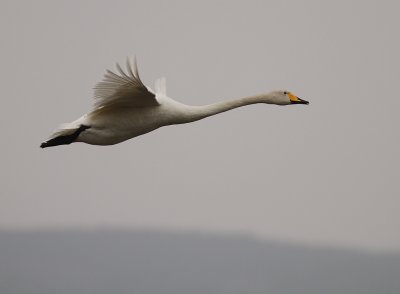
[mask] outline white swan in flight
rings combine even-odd
[[[288,91],[276,91],[203,106],[191,106],[183,104],[167,97],[165,77],[157,80],[155,86],[155,91],[144,85],[140,78],[135,59],[133,63],[128,57],[126,72],[117,64],[118,74],[108,70],[104,76],[103,80],[95,86],[95,101],[93,110],[71,123],[62,125],[49,139],[41,144],[40,148],[69,144],[75,142],[82,142],[95,145],[113,145],[152,131],[163,126],[193,122],[204,118],[242,106],[258,103],[281,105],[302,104],[308,104],[309,102],[301,99]]]

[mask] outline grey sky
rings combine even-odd
[[[1,1],[0,8],[2,102],[0,131],[2,135],[0,217],[0,227],[76,226],[150,226],[197,230],[252,232],[269,238],[367,248],[400,250],[399,149],[399,99],[398,82],[400,74],[399,3],[392,1],[180,1]],[[135,52],[142,78],[151,88],[156,77],[166,76],[169,96],[185,103],[198,105],[278,89],[288,89],[312,103],[307,107],[281,107],[257,105],[239,109],[188,125],[167,127],[115,146],[98,147],[81,144],[41,150],[38,145],[61,123],[73,120],[91,108],[92,86],[101,79],[105,69]]]

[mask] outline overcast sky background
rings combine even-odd
[[[50,227],[152,227],[194,231],[233,232],[251,233],[266,238],[308,243],[381,250],[400,250],[399,125],[399,79],[400,75],[399,4],[395,1],[3,1],[0,6],[2,105],[0,109],[1,165],[0,227],[8,229]],[[41,150],[38,145],[61,123],[74,120],[91,108],[92,86],[101,79],[105,69],[133,54],[137,54],[141,78],[152,88],[155,78],[167,76],[168,96],[185,103],[198,105],[285,88],[312,103],[308,106],[279,107],[267,105],[254,105],[232,111],[191,124],[164,128],[115,146],[101,147],[79,144]]]

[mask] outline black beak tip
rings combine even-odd
[[[299,98],[297,98],[299,99],[295,101],[291,101],[291,104],[303,104],[308,105],[309,103],[310,102]]]
[[[299,103],[302,104],[308,105],[309,103],[310,102],[299,98]]]

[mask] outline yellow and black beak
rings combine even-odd
[[[304,104],[308,105],[309,103],[308,101],[301,99],[293,94],[289,92],[288,95],[290,99],[291,104]]]

